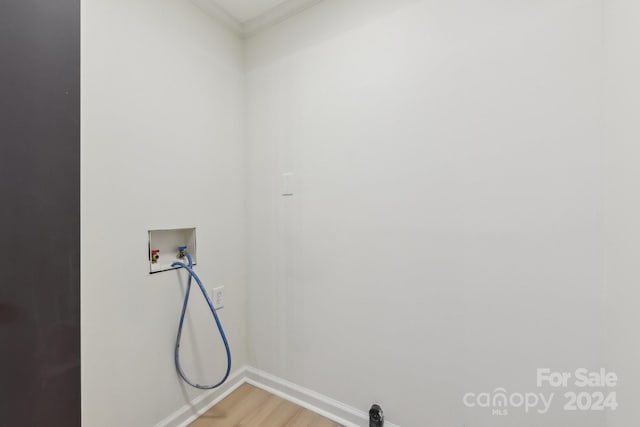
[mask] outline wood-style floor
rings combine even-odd
[[[194,427],[340,427],[340,425],[321,416],[248,384],[244,384],[189,426]]]

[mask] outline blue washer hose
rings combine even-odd
[[[193,264],[192,259],[189,253],[185,252],[188,261],[188,265],[181,262],[174,262],[171,267],[178,267],[186,270],[189,274],[185,297],[180,318],[175,347],[175,362],[176,368],[181,378],[188,384],[193,387],[204,390],[208,390],[216,388],[223,384],[228,379],[230,372],[232,359],[229,344],[217,313],[199,277],[193,270]],[[179,353],[183,326],[189,300],[192,282],[192,279],[195,279],[212,313],[226,350],[227,360],[227,368],[223,379],[214,385],[201,385],[192,383],[186,376],[181,366],[180,361]]]

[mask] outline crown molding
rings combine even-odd
[[[236,34],[240,36],[244,36],[244,25],[236,19],[220,6],[213,0],[190,0],[206,14],[215,19],[222,25]]]
[[[239,36],[245,38],[253,36],[270,27],[286,20],[319,3],[324,0],[287,0],[274,8],[253,19],[243,23],[239,21],[225,10],[214,0],[190,0],[208,15],[215,19],[227,28]]]
[[[323,0],[286,0],[281,4],[259,16],[245,23],[243,27],[243,35],[248,38],[270,27],[286,20],[321,2]]]

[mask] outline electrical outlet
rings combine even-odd
[[[214,307],[216,310],[220,309],[224,307],[224,286],[213,289],[212,296],[212,300]]]

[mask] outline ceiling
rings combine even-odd
[[[217,3],[228,13],[241,23],[245,23],[259,16],[281,4],[286,0],[216,0]]]
[[[323,0],[191,0],[209,15],[215,18],[240,35],[247,37],[252,35],[268,27],[284,20]]]

